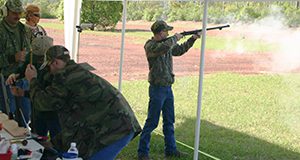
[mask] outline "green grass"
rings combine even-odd
[[[40,22],[39,25],[40,25],[46,28],[46,27],[49,28],[60,30],[64,30],[64,24],[62,23],[52,23]]]
[[[212,156],[218,159],[231,160],[296,160],[300,159],[300,85],[300,74],[286,75],[244,75],[225,73],[215,74],[205,75],[202,106],[201,125],[200,150],[204,153]],[[175,134],[178,140],[186,145],[178,144],[178,148],[190,154],[187,158],[181,158],[189,160],[193,158],[194,133],[196,119],[198,86],[198,77],[182,77],[177,79],[173,87],[175,99],[176,115]],[[229,38],[221,37],[207,36],[206,49],[213,50],[223,50],[232,51],[241,50],[245,52],[270,52],[276,50],[276,44],[271,44],[253,39],[246,39],[239,37]],[[133,108],[140,123],[143,127],[147,115],[148,99],[148,81],[125,81],[123,84],[123,93]],[[154,160],[163,159],[164,145],[162,134],[161,122],[159,126],[152,135],[150,153]],[[118,157],[122,160],[129,160],[136,159],[137,152],[137,148],[139,137],[136,137],[121,153]],[[131,31],[126,32],[126,38],[137,44],[144,44],[146,40],[152,36],[151,32]],[[103,32],[85,31],[81,34],[92,34],[102,36],[116,36],[120,37],[121,32]],[[56,29],[63,30],[63,24],[41,23],[42,26]],[[199,154],[200,160],[205,160],[214,159],[204,154]],[[200,48],[200,41],[193,47]]]
[[[293,160],[300,159],[300,76],[299,74],[287,75],[244,75],[225,73],[219,73],[217,74],[205,75],[203,86],[203,99],[202,103],[200,149],[203,152],[219,159],[230,160]],[[176,114],[175,133],[177,140],[193,148],[194,144],[194,137],[197,107],[198,81],[198,77],[183,77],[177,79],[173,87],[175,99],[175,108]],[[140,123],[143,127],[147,115],[148,97],[148,83],[144,81],[123,82],[123,93],[133,108]],[[159,126],[152,135],[150,155],[155,159],[163,159],[164,145],[162,134],[161,121]],[[124,149],[118,157],[122,160],[131,160],[136,158],[139,137],[137,137]],[[179,149],[189,153],[188,157],[181,159],[193,159],[193,150],[180,144],[177,144]],[[206,160],[213,159],[200,153],[198,158]]]

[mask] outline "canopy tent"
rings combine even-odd
[[[65,31],[65,46],[69,49],[71,53],[71,57],[77,62],[78,50],[79,38],[79,34],[76,30],[76,25],[80,25],[80,16],[81,6],[82,0],[73,0],[75,1],[64,0],[65,4],[69,4],[64,6],[64,15],[65,19],[64,23]],[[221,0],[179,0],[182,1],[192,1],[202,3],[204,4],[203,18],[202,25],[203,33],[202,31],[201,49],[200,53],[201,53],[200,59],[199,72],[198,94],[197,109],[197,117],[195,129],[194,152],[194,160],[198,159],[199,148],[200,138],[200,132],[201,114],[203,85],[204,69],[204,61],[205,61],[204,57],[205,53],[206,37],[207,15],[208,2],[212,2],[223,1]],[[121,92],[122,88],[122,68],[123,64],[124,46],[125,45],[124,41],[125,37],[126,19],[126,5],[127,1],[140,1],[138,0],[109,0],[112,1],[123,1],[122,29],[122,34],[120,54],[119,78],[118,88]],[[142,1],[170,1],[168,0],[139,0]],[[247,0],[252,2],[255,1],[260,2],[265,0]],[[246,1],[244,0],[234,0],[237,1]],[[225,1],[231,1],[229,0],[222,0]],[[102,0],[105,1],[110,1],[108,0]]]

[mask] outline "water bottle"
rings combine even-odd
[[[72,153],[77,155],[78,158],[78,153],[79,155],[78,150],[76,147],[76,143],[74,142],[73,141],[70,145],[70,148],[68,149],[68,153]]]

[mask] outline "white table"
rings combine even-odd
[[[38,153],[41,149],[43,152],[44,148],[41,144],[40,144],[34,140],[32,139],[28,139],[27,142],[28,142],[26,146],[21,145],[23,144],[17,143],[19,149],[20,148],[29,150],[33,152],[37,151]],[[12,136],[4,129],[3,128],[0,132],[1,137],[4,137],[6,139],[11,140],[18,139]],[[21,142],[24,139],[20,139]]]

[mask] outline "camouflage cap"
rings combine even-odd
[[[52,46],[53,46],[53,38],[46,36],[40,36],[42,37],[37,37],[33,39],[32,44],[32,53],[35,55],[40,56],[44,56],[47,50]]]
[[[55,46],[51,46],[47,51],[44,57],[44,61],[40,68],[39,69],[41,70],[51,63],[55,58],[60,58],[64,56],[69,56],[69,52],[68,49],[63,46],[59,45],[53,45]]]
[[[19,13],[24,12],[24,10],[21,0],[7,0],[5,4],[8,9],[9,10],[14,12],[18,12]]]
[[[169,31],[173,29],[173,27],[168,25],[167,24],[166,22],[162,20],[157,20],[159,21],[154,22],[151,27],[151,31],[155,34],[160,32],[163,31]]]

